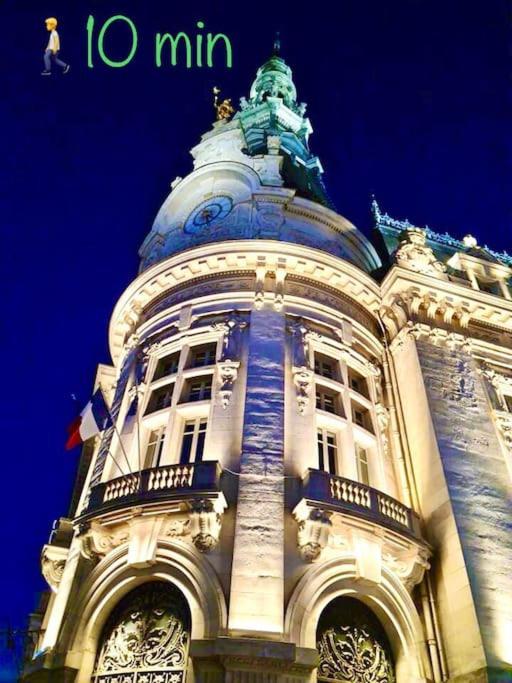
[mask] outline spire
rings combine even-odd
[[[277,34],[273,47],[273,55],[258,69],[255,81],[253,82],[250,93],[250,103],[259,104],[266,101],[270,97],[282,98],[284,105],[295,111],[297,108],[297,92],[292,77],[292,71],[280,55],[280,40]]]
[[[273,46],[273,56],[279,56],[280,54],[281,48],[280,33],[278,30],[275,35]]]

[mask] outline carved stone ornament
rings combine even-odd
[[[194,499],[189,502],[190,510],[190,533],[192,537],[192,541],[198,550],[203,553],[211,552],[217,545],[220,537],[222,514],[227,505],[223,496],[214,500],[206,499]]]
[[[313,371],[304,366],[300,367],[293,367],[292,370],[293,380],[296,391],[296,395],[298,410],[301,415],[304,415],[310,399],[311,387],[312,389],[314,375]]]
[[[461,334],[450,332],[444,329],[438,328],[425,324],[408,322],[399,332],[391,343],[390,348],[392,354],[394,355],[403,349],[406,344],[410,339],[423,340],[438,346],[445,346],[452,350],[458,350],[467,353],[471,353],[472,349],[472,343],[470,339]]]
[[[104,627],[101,635],[93,679],[94,683],[184,683],[190,637],[190,615],[184,598],[177,588],[171,584],[160,581],[151,581],[140,586],[126,595],[113,610]]]
[[[389,450],[389,446],[388,429],[390,419],[389,410],[381,403],[377,403],[375,406],[377,421],[379,428],[381,436],[382,445],[384,454],[387,455]]]
[[[298,531],[298,547],[301,557],[307,562],[312,562],[318,559],[328,542],[332,524],[330,520],[332,513],[321,509],[308,507],[302,500],[294,509],[293,514],[299,526]]]
[[[104,556],[114,549],[125,543],[128,543],[130,539],[130,530],[128,525],[119,525],[113,528],[105,527],[98,523],[93,522],[90,527],[82,538],[82,554],[88,559],[95,559]]]
[[[397,575],[407,590],[411,592],[414,587],[422,581],[425,571],[429,569],[430,565],[429,561],[430,553],[427,549],[418,546],[413,548],[391,554],[384,551],[382,558],[385,565]]]
[[[231,361],[227,360],[217,362],[217,370],[220,383],[219,395],[223,409],[226,409],[230,403],[233,390],[233,385],[237,378],[240,365],[240,361]]]
[[[395,255],[396,262],[399,266],[424,274],[432,275],[438,277],[445,277],[446,266],[436,258],[432,249],[426,245],[426,235],[424,231],[418,228],[411,228],[402,232],[400,245]]]
[[[60,546],[50,545],[44,545],[41,556],[41,564],[42,574],[53,592],[57,592],[64,570],[69,550]]]

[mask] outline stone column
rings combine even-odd
[[[283,630],[283,590],[284,568],[283,546],[284,526],[284,382],[285,317],[271,306],[265,305],[259,310],[253,309],[250,321],[246,397],[243,432],[230,599],[229,629],[244,634],[281,634]]]

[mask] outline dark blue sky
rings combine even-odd
[[[310,145],[324,164],[326,185],[340,212],[366,232],[370,227],[369,198],[375,193],[384,211],[459,237],[470,231],[493,248],[512,251],[510,186],[512,179],[510,136],[510,20],[506,1],[456,0],[354,0],[307,3],[189,2],[185,3],[125,0],[15,2],[4,0],[0,5],[2,25],[0,214],[3,234],[1,264],[5,291],[2,334],[4,385],[0,425],[3,439],[1,515],[0,624],[22,625],[40,590],[39,555],[54,519],[66,513],[79,452],[64,452],[65,428],[74,413],[69,396],[74,391],[82,403],[88,399],[97,362],[108,362],[107,323],[116,299],[137,271],[137,251],[174,177],[191,171],[188,151],[212,122],[211,87],[219,84],[234,102],[247,93],[257,67],[269,56],[274,30],[282,31],[283,55],[293,69],[300,99],[306,101],[314,130]],[[152,43],[156,32],[193,32],[199,19],[213,32],[223,31],[233,40],[234,68],[155,68]],[[128,15],[137,26],[140,42],[134,62],[122,69],[86,66],[86,20],[93,13],[98,24],[117,13]],[[47,38],[43,21],[49,14],[59,17],[63,57],[73,65],[67,77],[41,78],[42,54]],[[106,47],[121,57],[122,31],[113,31]]]

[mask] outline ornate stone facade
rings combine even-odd
[[[260,69],[248,98],[232,118],[217,120],[193,150],[194,170],[175,182],[140,250],[142,269],[114,306],[109,333],[112,366],[100,365],[95,383],[104,388],[115,424],[89,444],[92,458],[86,478],[79,484],[71,521],[61,522],[41,554],[42,572],[52,590],[35,648],[22,677],[25,682],[124,683],[311,683],[317,680],[359,683],[429,683],[506,680],[512,661],[511,518],[509,501],[512,477],[512,302],[507,281],[512,274],[512,258],[390,217],[373,204],[382,257],[367,238],[333,209],[323,184],[321,164],[308,147],[311,127],[297,96],[289,68],[276,52]]]

